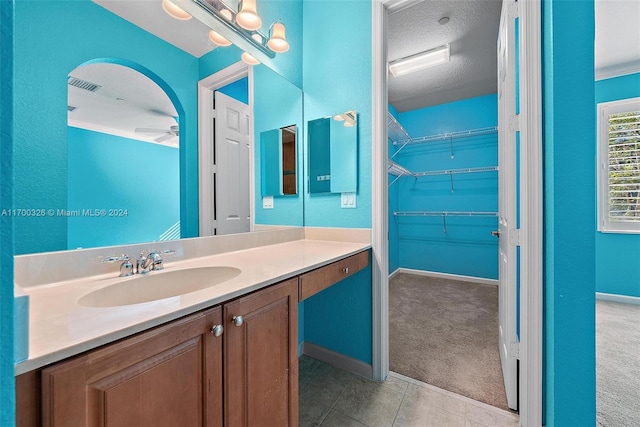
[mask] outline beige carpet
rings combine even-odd
[[[390,320],[389,336],[390,342],[390,369],[395,372],[479,401],[508,410],[502,374],[498,345],[498,290],[496,286],[405,274],[398,274],[389,282]]]
[[[640,426],[640,327],[640,305],[633,305],[597,300],[596,305],[596,341],[597,425],[605,427],[635,427]]]

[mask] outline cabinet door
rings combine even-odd
[[[298,425],[297,302],[297,277],[224,305],[225,342],[225,425],[231,427],[248,426],[281,427]]]
[[[42,378],[43,400],[43,425],[51,426],[222,426],[222,339],[211,334],[212,326],[221,323],[221,309],[217,307],[173,322],[45,369]]]

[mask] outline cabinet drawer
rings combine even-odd
[[[352,275],[369,265],[369,255],[368,251],[364,251],[357,254],[301,275],[299,278],[299,301],[306,299],[347,277]]]

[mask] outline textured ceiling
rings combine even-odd
[[[76,108],[68,113],[68,121],[70,125],[146,141],[154,142],[173,126],[178,124],[174,118],[177,113],[171,101],[162,89],[146,76],[130,68],[110,63],[95,63],[82,66],[71,71],[70,76],[99,85],[100,86],[94,93],[68,84],[68,105]],[[162,130],[156,133],[136,133],[135,128],[153,128]],[[179,139],[174,137],[162,142],[163,144],[177,146]]]
[[[596,20],[595,63],[596,78],[605,78],[629,73],[640,72],[640,0],[596,0],[595,5]]]
[[[388,61],[392,61],[449,43],[451,47],[451,58],[449,63],[437,66],[399,77],[388,76],[389,102],[400,112],[412,110],[497,92],[496,45],[502,0],[451,0],[447,1],[429,0],[417,4],[411,7],[389,15],[388,24]],[[437,22],[443,17],[449,17],[450,21],[445,25],[441,25]]]

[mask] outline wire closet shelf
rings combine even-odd
[[[447,217],[489,217],[498,218],[498,212],[478,211],[415,211],[405,212],[399,211],[392,214],[396,217],[407,217],[411,216],[418,217],[441,217],[442,219],[443,232],[447,234],[447,225],[446,221]]]

